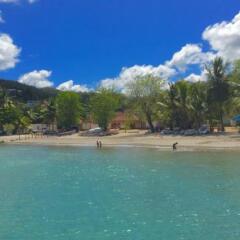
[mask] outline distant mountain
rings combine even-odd
[[[13,96],[18,100],[26,102],[29,101],[35,101],[48,99],[54,97],[58,94],[59,91],[53,88],[41,88],[41,89],[31,86],[26,85],[18,82],[17,81],[7,80],[0,79],[0,87],[8,92],[9,94]]]

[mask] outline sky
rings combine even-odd
[[[240,58],[240,0],[203,0],[199,1],[187,0],[70,0],[0,0],[0,78],[14,80],[40,88],[45,87],[55,87],[61,90],[70,90],[78,92],[88,91],[101,86],[107,87],[112,86],[122,90],[127,83],[139,75],[152,74],[160,77],[166,81],[173,81],[183,78],[189,81],[202,81],[206,79],[204,65],[211,61],[217,56],[222,56],[228,63]]]

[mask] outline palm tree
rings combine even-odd
[[[14,121],[15,113],[15,108],[16,108],[13,102],[10,98],[5,90],[0,87],[0,131],[3,131],[3,125],[6,123],[10,123],[13,119]]]
[[[43,113],[43,118],[46,124],[50,126],[52,126],[52,130],[53,130],[53,126],[56,121],[56,108],[55,103],[52,99],[50,100],[44,104]]]
[[[227,81],[226,73],[227,65],[228,64],[224,63],[223,59],[219,57],[216,57],[212,63],[211,62],[210,66],[206,66],[207,73],[208,77],[208,86],[209,84],[208,93],[208,101],[209,101],[211,105],[213,105],[219,120],[221,128],[221,131],[224,131],[224,124],[223,120],[224,110],[224,105],[229,98],[230,96],[230,89],[229,84]]]
[[[189,83],[186,81],[183,80],[176,82],[175,85],[177,92],[176,104],[177,108],[177,117],[179,122],[178,124],[181,128],[185,129],[189,127],[190,124],[189,119],[189,114],[188,97]]]
[[[207,109],[208,111],[207,104],[207,94],[206,83],[204,82],[199,82],[195,83],[192,83],[192,84],[189,89],[189,93],[188,104],[194,125],[199,128],[203,122],[206,115]]]

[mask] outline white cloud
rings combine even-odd
[[[205,68],[204,71],[203,69],[200,75],[196,74],[193,73],[186,77],[185,78],[186,81],[192,82],[207,81],[207,72]]]
[[[171,60],[166,62],[166,65],[170,67],[174,67],[178,69],[179,71],[184,72],[185,72],[188,66],[191,65],[201,65],[205,63],[206,63],[214,58],[214,54],[210,52],[203,52],[201,47],[199,45],[195,44],[187,44],[181,48],[181,50],[173,54],[173,55]]]
[[[224,21],[207,27],[203,33],[203,39],[208,41],[213,50],[217,52],[218,55],[223,57],[227,59],[228,61],[232,61],[240,58],[240,13],[238,13],[230,22]]]
[[[124,89],[124,86],[130,81],[134,80],[138,75],[143,76],[149,74],[162,78],[165,82],[171,79],[171,77],[175,76],[181,72],[185,72],[189,65],[198,65],[203,66],[203,64],[208,62],[213,59],[215,55],[211,52],[204,52],[200,46],[196,44],[186,44],[181,50],[173,54],[171,60],[166,61],[164,65],[160,65],[155,67],[151,65],[145,65],[141,66],[137,65],[129,68],[123,68],[118,77],[114,78],[108,78],[101,81],[101,85],[105,87],[115,87],[119,89]],[[191,75],[191,79],[196,78],[197,75],[193,75],[195,76]],[[190,80],[190,75],[189,78]]]
[[[44,70],[36,71],[37,70],[30,72],[23,75],[19,78],[18,82],[28,85],[33,86],[38,88],[51,87],[53,86],[53,82],[52,82],[48,79],[51,75],[52,72],[50,71]]]
[[[127,68],[123,68],[118,77],[105,79],[101,81],[101,86],[106,87],[114,87],[118,89],[122,89],[123,90],[127,83],[134,80],[137,76],[144,76],[150,74],[154,76],[162,78],[163,80],[167,80],[170,77],[176,74],[175,70],[169,67],[164,65],[160,65],[155,67],[151,65],[145,65],[139,66],[141,65],[135,65],[135,66]]]
[[[201,81],[201,75],[193,74],[194,73],[191,74],[185,78],[186,81],[193,82],[197,82]]]
[[[14,68],[16,64],[19,60],[18,58],[21,51],[21,49],[14,44],[12,38],[7,34],[0,34],[0,70],[8,70],[6,69]]]
[[[118,77],[114,78],[108,78],[101,81],[101,86],[106,87],[115,87],[123,90],[125,85],[136,78],[136,76],[143,76],[148,74],[152,74],[153,76],[157,76],[161,78],[166,82],[170,80],[174,76],[178,75],[180,73],[185,72],[190,65],[199,65],[202,69],[204,64],[212,60],[215,56],[215,54],[211,52],[203,52],[201,46],[197,44],[187,44],[182,47],[179,51],[173,54],[171,60],[164,62],[166,63],[155,67],[151,65],[145,65],[141,66],[137,65],[127,68],[123,68]],[[197,77],[196,73],[191,75],[187,78],[192,80],[196,81]]]
[[[203,69],[204,69],[204,64],[206,64],[213,60],[217,56],[221,56],[229,61],[232,61],[240,58],[240,13],[239,13],[229,22],[224,21],[210,26],[205,29],[202,35],[203,40],[208,41],[212,49],[208,51],[203,51],[201,45],[197,44],[187,44],[181,48],[178,52],[174,53],[171,59],[160,65],[156,67],[149,65],[138,66],[138,65],[128,68],[123,68],[121,72],[118,77],[114,78],[108,78],[101,81],[101,85],[107,87],[114,86],[118,88],[123,88],[126,83],[132,80],[138,75],[151,74],[159,76],[164,79],[168,79],[172,77],[172,76],[176,76],[180,73],[184,73],[191,65],[195,65],[199,67],[202,72],[200,76],[194,73],[185,78],[189,81],[198,81],[199,79],[205,81],[206,79],[206,74]]]
[[[64,82],[57,87],[58,90],[65,91],[83,92],[88,92],[92,89],[89,89],[86,85],[82,85],[74,84],[73,80],[69,80],[69,81]]]

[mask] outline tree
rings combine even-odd
[[[53,129],[53,125],[56,121],[56,107],[55,103],[53,99],[48,100],[50,101],[46,101],[42,104],[41,109],[41,113],[43,121],[43,123],[47,124],[48,126],[52,126]]]
[[[229,80],[230,87],[231,93],[231,97],[227,107],[225,108],[228,110],[228,114],[231,116],[233,116],[237,114],[239,114],[240,110],[240,60],[236,60],[233,65],[233,69],[228,78]]]
[[[81,113],[82,106],[81,105],[80,98],[78,94],[73,92],[60,92],[56,98],[56,110],[57,122],[59,127],[65,129],[70,129],[79,125],[79,124]]]
[[[163,81],[158,77],[156,77],[151,75],[147,75],[145,76],[138,76],[129,83],[127,84],[126,89],[127,93],[132,100],[135,104],[136,108],[139,108],[145,116],[151,131],[151,132],[155,132],[155,129],[153,123],[154,118],[157,113],[158,106],[158,102],[163,84]]]
[[[224,110],[224,105],[230,97],[230,88],[229,83],[228,83],[226,74],[227,64],[225,64],[222,58],[218,57],[216,57],[212,63],[208,66],[206,67],[208,78],[208,100],[215,110],[219,120],[221,128],[221,131],[224,131],[224,124],[223,120]]]
[[[197,83],[192,83],[189,88],[189,91],[188,96],[189,94],[188,103],[190,115],[190,118],[192,118],[192,121],[195,127],[199,128],[205,119],[208,108],[207,103],[207,87],[205,82],[195,82]]]
[[[190,85],[189,82],[188,82],[184,80],[180,80],[175,83],[175,87],[177,95],[176,97],[175,104],[176,106],[175,115],[177,122],[177,126],[182,128],[185,129],[189,128],[191,124],[190,122],[189,115],[189,104],[188,106],[189,100],[189,89]]]
[[[19,114],[16,124],[16,129],[19,135],[19,140],[20,138],[20,134],[23,133],[24,133],[24,131],[28,128],[31,123],[30,119],[28,117],[21,114]]]
[[[96,93],[95,95],[91,96],[90,101],[90,107],[92,115],[94,119],[102,129],[106,131],[111,120],[114,118],[116,110],[119,108],[120,99],[120,95],[117,93],[112,89],[100,88]]]
[[[5,124],[14,124],[15,126],[16,120],[18,117],[18,109],[7,93],[4,89],[0,88],[0,130],[2,131],[4,130],[3,127]]]

